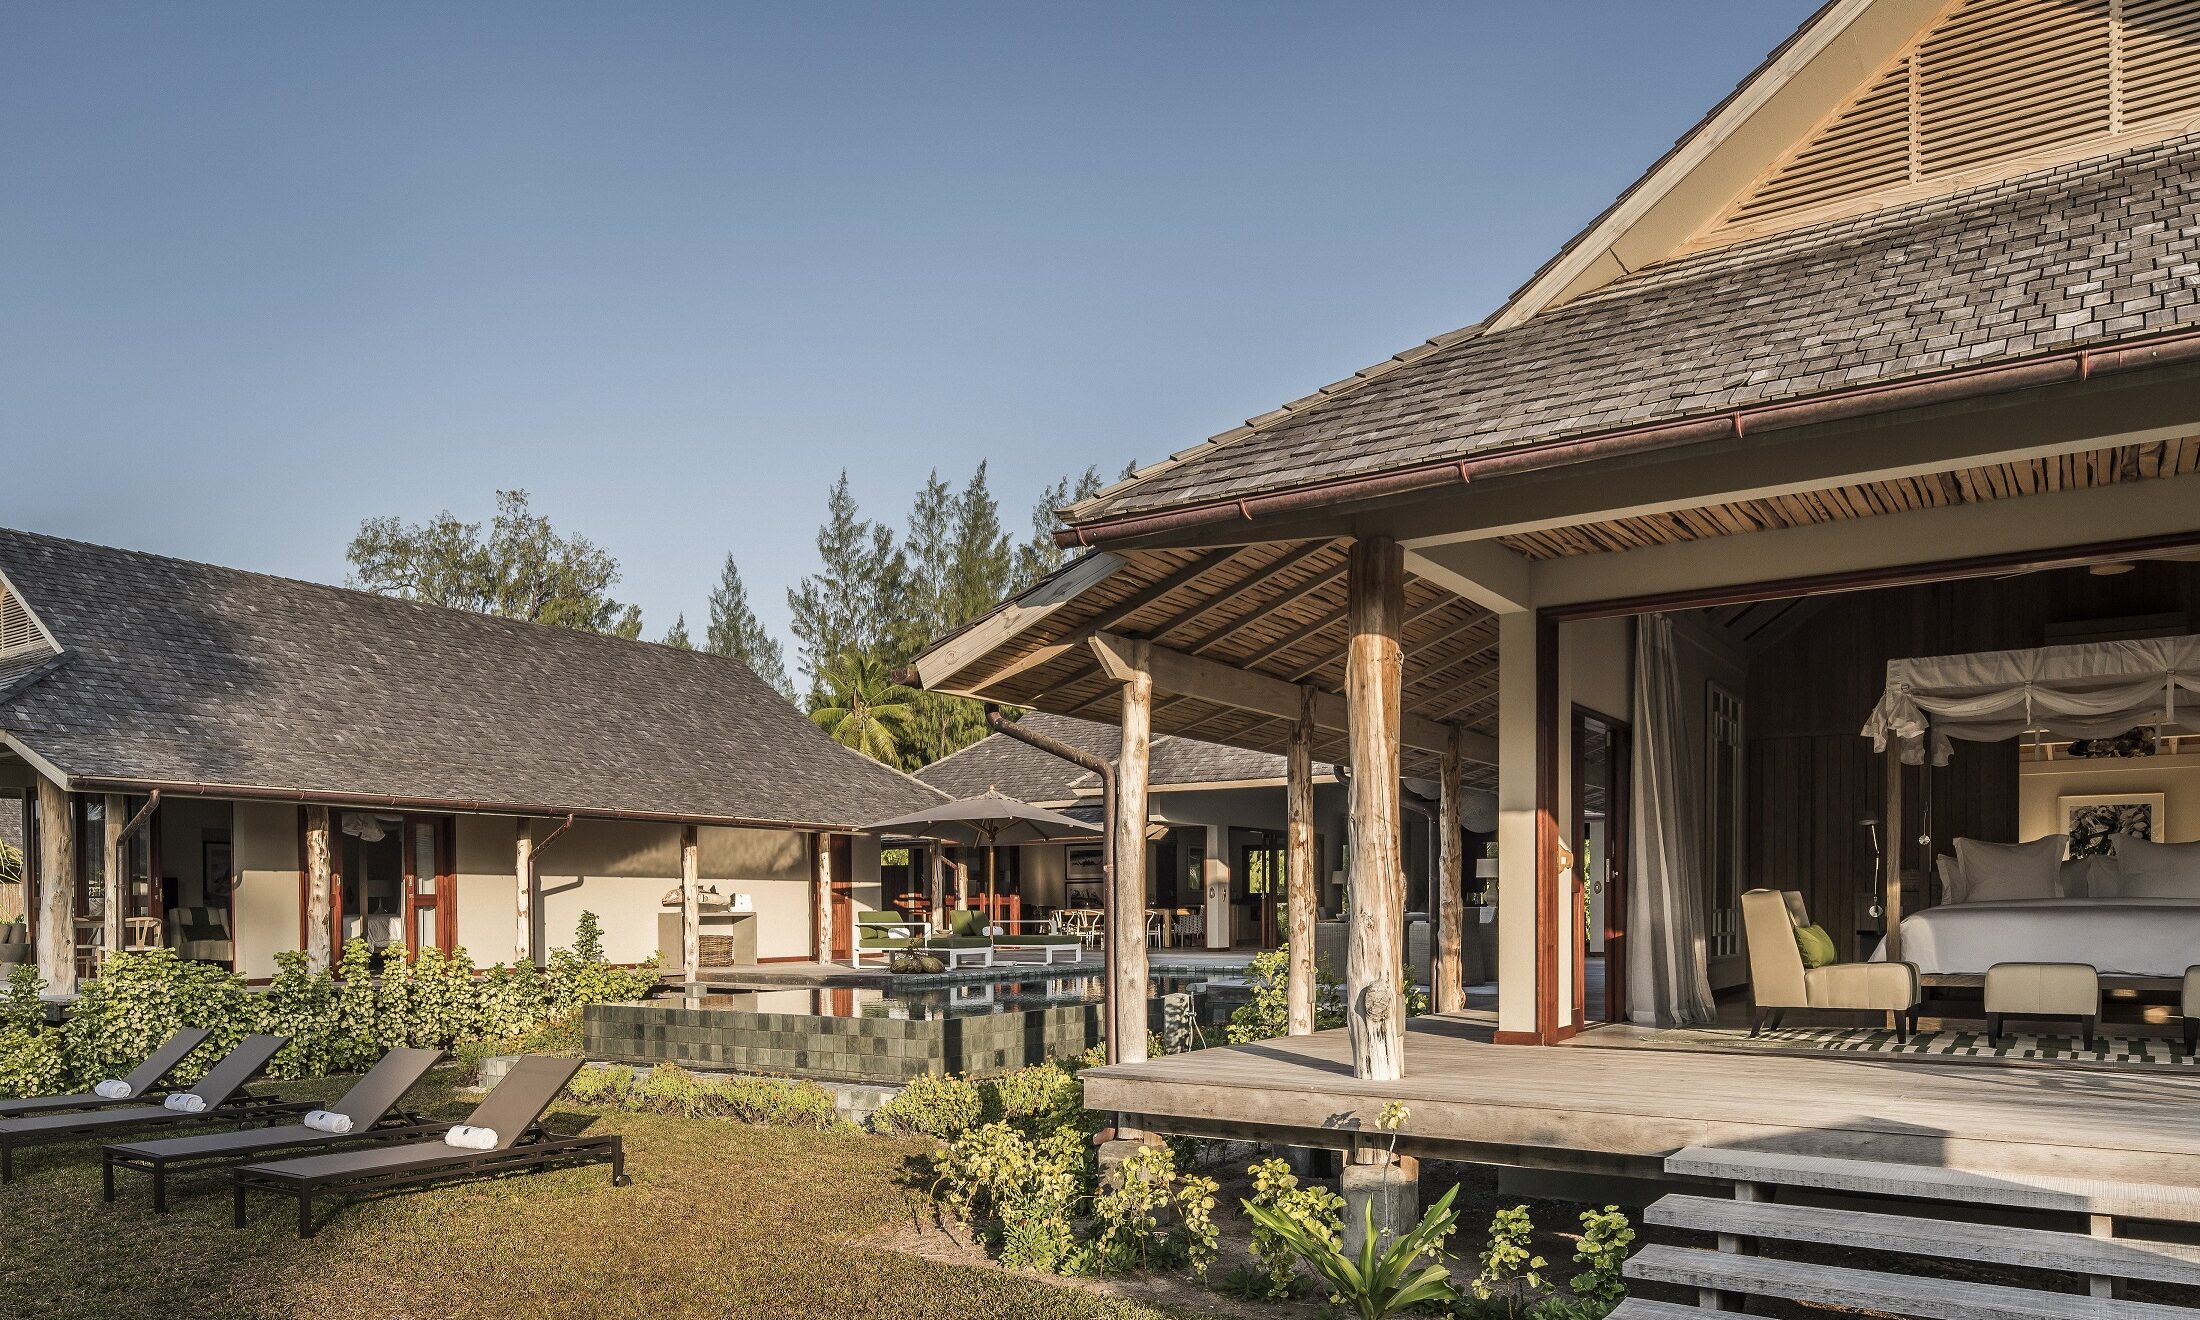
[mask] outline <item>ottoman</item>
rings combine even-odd
[[[2008,962],[1995,964],[1988,970],[1985,983],[1985,1010],[1990,1044],[1998,1044],[2004,1017],[2041,1018],[2076,1018],[2082,1023],[2084,1042],[2089,1049],[2093,1044],[2099,1015],[2100,997],[2098,973],[2090,965],[2066,963]]]
[[[2188,968],[2183,981],[2181,1005],[2185,1050],[2188,1057],[2200,1055],[2200,966]]]

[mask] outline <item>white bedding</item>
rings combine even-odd
[[[2200,965],[2200,900],[2087,898],[1981,902],[1938,907],[1906,917],[1902,924],[1903,958],[1924,973],[1982,974],[1997,962],[2062,962],[2088,964],[2103,974],[2181,977],[2189,967]],[[1873,961],[1885,960],[1885,942],[1871,956]]]

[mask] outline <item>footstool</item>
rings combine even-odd
[[[2007,962],[1991,966],[1985,980],[1985,1010],[1990,1044],[1998,1044],[2004,1018],[2076,1018],[2082,1023],[2085,1046],[2093,1047],[2100,1006],[2099,976],[2091,965],[2064,963]]]
[[[2200,1054],[2200,966],[2193,966],[2186,971],[2183,982],[2181,1005],[2185,1051],[2189,1058]]]

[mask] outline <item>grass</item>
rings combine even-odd
[[[778,1317],[811,1316],[1159,1320],[1174,1313],[987,1268],[942,1264],[880,1249],[863,1239],[910,1221],[912,1199],[900,1176],[927,1143],[862,1134],[802,1132],[559,1106],[550,1127],[624,1133],[633,1186],[615,1190],[603,1165],[408,1194],[344,1207],[310,1240],[297,1239],[288,1201],[255,1200],[248,1229],[231,1230],[225,1173],[194,1173],[172,1184],[171,1215],[153,1215],[142,1177],[122,1173],[118,1203],[101,1203],[96,1145],[42,1147],[18,1153],[18,1183],[0,1190],[0,1314],[11,1318],[312,1317],[322,1320],[538,1315],[569,1317]],[[449,1090],[456,1070],[444,1067],[414,1095],[415,1106],[443,1118],[460,1118],[471,1102]],[[343,1087],[335,1080],[275,1087],[292,1097],[328,1098]]]

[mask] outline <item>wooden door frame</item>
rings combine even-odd
[[[853,840],[850,835],[829,835],[825,845],[830,851],[830,883],[826,910],[830,928],[827,957],[833,961],[852,959],[854,950]]]
[[[1577,864],[1574,870],[1576,893],[1570,901],[1577,903],[1584,881],[1578,859],[1586,837],[1584,777],[1586,723],[1592,719],[1607,728],[1609,789],[1605,816],[1607,877],[1603,908],[1605,983],[1603,1015],[1595,1026],[1625,1021],[1627,866],[1630,862],[1631,829],[1632,724],[1578,702],[1573,704],[1570,719],[1573,801],[1572,823]],[[1589,930],[1584,919],[1575,950],[1573,999],[1575,1027],[1579,1029],[1591,1026],[1586,1013],[1586,968]]]
[[[447,954],[456,948],[455,816],[430,813],[402,812],[399,829],[400,941],[409,952],[418,953],[413,834],[418,827],[437,829],[436,852],[435,901],[429,905],[436,914],[436,948]],[[342,817],[348,813],[393,814],[366,809],[331,807],[330,812],[330,873],[329,934],[332,961],[340,963],[346,943],[343,933],[345,905]],[[305,933],[309,921],[306,871],[301,867],[301,935]],[[301,807],[299,818],[301,864],[305,855],[305,813]]]

